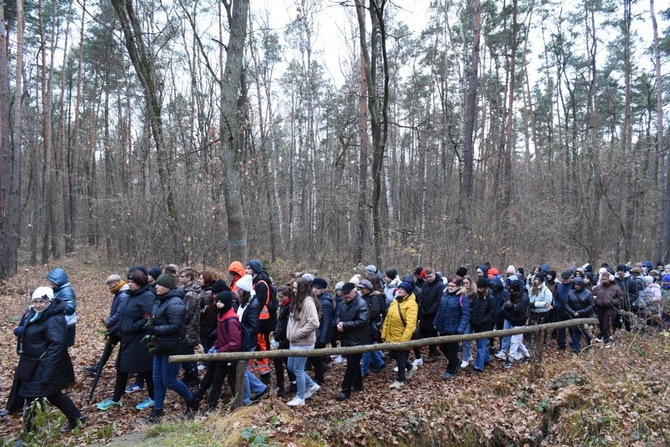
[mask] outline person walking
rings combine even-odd
[[[35,417],[37,400],[45,398],[67,417],[67,424],[59,431],[64,434],[74,429],[79,425],[85,423],[87,419],[67,395],[63,393],[62,389],[74,383],[75,379],[73,366],[68,351],[67,343],[68,337],[65,313],[67,305],[59,298],[55,297],[51,287],[38,287],[32,294],[32,306],[22,324],[15,330],[15,334],[21,336],[20,357],[15,373],[21,381],[18,394],[25,399],[25,436],[35,430]]]
[[[397,288],[394,299],[389,306],[382,330],[382,338],[385,343],[399,343],[411,340],[417,325],[418,307],[415,296],[413,292],[413,286],[408,282],[401,282]],[[406,379],[411,379],[419,367],[408,361],[409,351],[408,349],[390,351],[390,356],[396,360],[397,366],[397,371],[395,380],[389,387],[397,389],[403,387]]]
[[[312,288],[310,283],[307,279],[300,277],[293,284],[293,292],[295,296],[291,303],[291,311],[288,322],[286,336],[289,343],[289,349],[297,353],[301,351],[314,349],[316,342],[316,332],[319,327],[319,321],[320,305],[318,300],[311,295]],[[288,368],[296,377],[297,392],[295,397],[286,404],[289,406],[305,406],[305,401],[321,388],[305,372],[306,357],[292,356],[288,358]]]

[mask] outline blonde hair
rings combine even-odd
[[[109,285],[114,284],[118,284],[121,280],[120,276],[116,274],[112,274],[106,279],[105,284],[109,286]]]

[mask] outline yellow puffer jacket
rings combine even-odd
[[[383,325],[382,334],[382,339],[388,343],[410,341],[417,325],[418,307],[415,296],[413,293],[404,298],[400,303],[400,309],[406,325],[404,325],[398,311],[398,296],[390,305]]]

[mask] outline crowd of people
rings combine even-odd
[[[485,262],[470,273],[465,266],[446,277],[432,267],[419,267],[402,277],[394,268],[383,273],[371,264],[346,282],[338,281],[330,292],[328,281],[308,273],[278,286],[257,259],[244,265],[237,260],[229,265],[227,279],[215,279],[213,273],[168,265],[164,268],[133,266],[122,277],[112,273],[104,283],[112,297],[109,315],[104,321],[107,338],[107,352],[96,365],[84,366],[86,372],[99,375],[114,347],[119,346],[115,362],[116,376],[112,395],[96,404],[99,411],[109,411],[121,406],[126,393],[141,392],[147,395],[135,408],[152,412],[140,422],[154,424],[162,419],[167,390],[172,390],[184,401],[186,419],[198,412],[205,397],[207,412],[217,409],[225,382],[235,396],[237,365],[225,361],[169,363],[170,355],[191,354],[201,349],[207,353],[266,351],[276,347],[293,351],[288,358],[263,359],[247,363],[243,379],[242,404],[250,405],[273,390],[279,396],[289,395],[288,406],[301,407],[322,388],[329,362],[347,364],[336,399],[342,402],[361,389],[369,372],[378,373],[394,359],[396,375],[389,387],[399,391],[424,363],[434,363],[444,354],[447,364],[442,378],[448,380],[467,368],[471,374],[481,374],[494,356],[507,368],[530,361],[531,352],[525,344],[539,335],[518,335],[478,339],[473,350],[472,342],[452,342],[420,348],[391,350],[386,356],[381,350],[343,356],[304,357],[300,351],[339,346],[345,347],[404,342],[438,336],[477,333],[596,316],[599,322],[597,335],[581,324],[552,332],[558,350],[571,348],[575,355],[596,342],[608,347],[616,330],[643,331],[669,322],[662,304],[670,298],[670,265],[653,267],[649,261],[633,266],[619,263],[614,269],[605,263],[596,271],[590,264],[568,268],[559,274],[547,265],[536,266],[527,274],[511,265],[503,272]],[[64,270],[56,268],[45,277],[48,283],[32,292],[32,303],[15,330],[19,358],[11,394],[2,415],[24,410],[25,433],[32,432],[37,405],[45,399],[64,413],[68,422],[60,431],[65,434],[88,420],[62,390],[74,382],[74,369],[67,349],[74,345],[77,319],[75,295]]]

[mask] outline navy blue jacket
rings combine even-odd
[[[434,327],[440,335],[452,335],[464,333],[470,320],[470,301],[465,294],[456,295],[445,292],[440,300],[438,309],[432,323]]]

